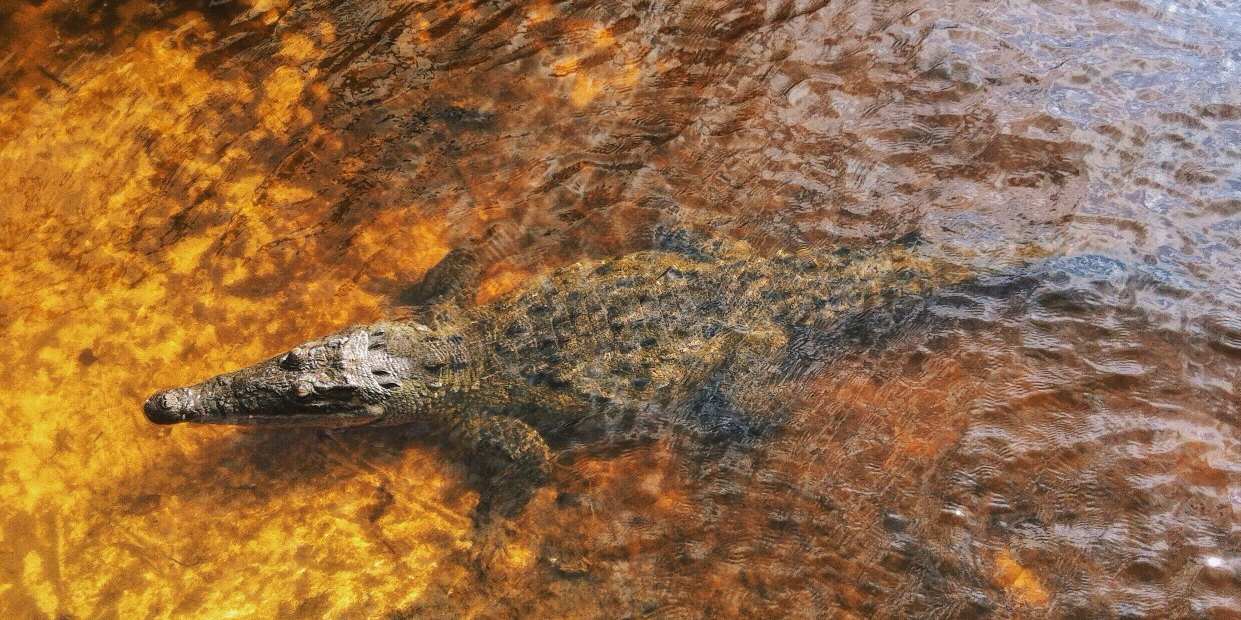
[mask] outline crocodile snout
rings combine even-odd
[[[145,403],[143,407],[146,417],[152,422],[158,424],[172,424],[185,421],[187,416],[188,406],[190,402],[189,394],[182,387],[159,392],[151,396]]]

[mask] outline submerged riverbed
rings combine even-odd
[[[1241,13],[1226,0],[1041,1],[473,2],[286,0],[88,2],[0,1],[0,528],[0,615],[7,617],[894,617],[1234,617],[1241,613],[1241,314]],[[477,499],[458,460],[407,431],[258,431],[149,425],[139,407],[149,393],[254,362],[314,336],[397,312],[399,294],[455,246],[479,248],[487,271],[475,301],[483,304],[562,264],[645,249],[658,221],[747,241],[763,253],[869,246],[918,231],[928,252],[980,271],[1061,255],[1102,254],[1141,268],[1148,278],[1114,278],[1088,292],[1013,307],[966,299],[956,324],[839,354],[790,386],[788,427],[756,447],[707,446],[679,433],[605,452],[570,447],[547,486],[491,547],[478,549],[470,516]]]

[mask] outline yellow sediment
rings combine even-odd
[[[384,210],[356,226],[348,245],[313,245],[315,228],[332,206],[298,179],[276,178],[255,144],[305,129],[315,138],[311,105],[323,92],[310,68],[331,28],[311,37],[292,35],[282,38],[279,67],[265,74],[220,79],[196,63],[213,35],[200,15],[188,14],[166,28],[147,32],[113,55],[84,60],[59,77],[73,89],[16,87],[0,101],[0,358],[0,548],[0,615],[7,617],[361,617],[377,608],[398,609],[415,601],[439,566],[468,544],[470,492],[462,492],[441,458],[420,446],[376,447],[373,441],[331,442],[310,433],[283,434],[280,439],[223,428],[160,428],[143,420],[140,403],[154,389],[190,382],[268,356],[298,341],[382,314],[388,300],[358,283],[360,269],[375,278],[416,277],[446,253],[442,224],[413,208]],[[295,253],[321,270],[289,271]],[[257,0],[254,11],[277,12],[283,3]],[[21,9],[33,34],[39,34],[40,16]],[[514,550],[514,562],[529,564],[529,551]],[[395,499],[378,509],[377,488]]]
[[[1031,570],[1024,567],[1006,550],[1001,550],[995,558],[996,571],[994,578],[999,585],[1005,588],[1012,597],[1023,604],[1035,607],[1045,607],[1051,596],[1037,576]]]
[[[493,273],[485,275],[476,294],[475,301],[480,304],[488,303],[519,287],[530,278],[531,274],[523,270],[506,268],[501,267]]]

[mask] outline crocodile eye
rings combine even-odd
[[[283,368],[289,370],[294,370],[301,369],[304,365],[304,357],[296,351],[290,351],[279,358],[278,364]]]

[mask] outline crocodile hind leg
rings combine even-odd
[[[516,418],[479,414],[466,417],[460,421],[450,433],[451,443],[461,450],[472,474],[478,479],[480,499],[475,515],[476,523],[485,523],[494,515],[510,517],[519,513],[537,489],[548,481],[551,467],[550,448],[534,428]]]

